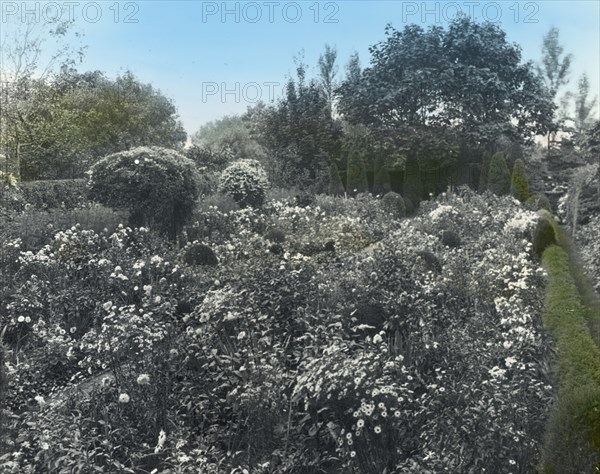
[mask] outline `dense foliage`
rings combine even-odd
[[[530,472],[535,467],[552,386],[545,368],[550,358],[540,319],[543,272],[532,258],[531,233],[538,218],[509,198],[483,197],[465,191],[423,203],[417,216],[409,220],[391,216],[387,203],[364,194],[352,200],[318,195],[314,203],[298,206],[292,198],[266,202],[262,210],[247,208],[222,211],[214,206],[198,212],[197,249],[212,249],[220,265],[194,266],[188,246],[180,252],[170,250],[147,230],[122,228],[111,234],[75,228],[58,234],[37,252],[22,252],[18,240],[9,246],[18,265],[10,267],[11,295],[1,311],[9,345],[9,414],[1,464],[3,472],[34,472],[54,469],[183,472],[308,472],[318,468],[336,472],[464,472],[475,471]],[[448,231],[459,232],[460,246],[446,244]],[[282,252],[270,251],[276,243]]]
[[[199,177],[193,162],[176,151],[158,147],[139,147],[128,151],[109,155],[94,165],[89,171],[89,190],[91,198],[111,207],[125,209],[130,212],[130,222],[134,225],[145,225],[161,231],[174,238],[191,215],[195,201],[199,194]]]
[[[244,159],[234,162],[222,172],[219,182],[219,190],[224,193],[231,195],[236,202],[242,207],[251,206],[261,206],[264,201],[269,182],[266,174],[261,164],[255,160]]]

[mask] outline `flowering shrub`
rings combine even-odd
[[[219,184],[219,190],[224,193],[231,195],[240,206],[244,207],[249,206],[256,207],[263,204],[265,197],[266,191],[269,185],[268,178],[262,166],[258,161],[249,159],[244,159],[233,163],[224,170],[221,176]]]

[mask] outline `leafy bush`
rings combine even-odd
[[[269,185],[268,178],[261,164],[255,160],[246,159],[235,162],[226,168],[223,172],[220,179],[219,190],[224,193],[231,195],[236,202],[242,207],[258,207],[263,204],[265,197],[266,191]]]
[[[56,180],[23,182],[19,186],[23,194],[23,198],[25,202],[38,209],[49,209],[56,208],[71,209],[85,205],[87,202],[87,196],[86,181],[83,179],[76,179],[72,180]]]
[[[505,155],[501,152],[497,152],[491,157],[487,182],[487,188],[495,194],[498,195],[504,195],[509,193],[511,182],[510,184],[511,176],[506,161]]]
[[[441,237],[441,242],[448,247],[453,248],[457,248],[461,246],[461,241],[459,235],[455,232],[451,230],[443,230]]]
[[[522,202],[526,202],[530,197],[529,186],[526,173],[525,167],[523,162],[521,159],[517,159],[514,164],[511,179],[511,185],[510,194]]]
[[[199,197],[198,176],[194,163],[174,150],[157,147],[141,147],[110,155],[96,163],[88,172],[90,197],[110,207],[130,210],[130,224],[136,226],[146,225],[158,230],[174,239],[191,215],[195,201]]]
[[[382,201],[382,206],[388,211],[397,217],[404,217],[407,212],[405,204],[405,200],[397,193],[390,191],[383,196]]]

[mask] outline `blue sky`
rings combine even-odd
[[[498,21],[508,35],[508,39],[522,45],[524,59],[539,60],[542,38],[551,26],[558,26],[565,51],[574,54],[570,86],[574,88],[578,77],[585,71],[589,76],[593,94],[600,95],[600,1],[448,1],[432,2],[410,1],[261,1],[251,2],[153,1],[89,2],[80,0],[69,4],[59,1],[53,3],[68,8],[75,19],[77,28],[85,33],[84,43],[89,46],[81,70],[103,70],[111,77],[129,68],[141,80],[152,84],[173,100],[188,133],[194,133],[201,124],[228,114],[241,113],[258,98],[267,100],[274,94],[278,96],[286,79],[294,70],[293,57],[302,52],[312,74],[316,74],[316,64],[326,42],[337,47],[340,72],[352,52],[357,51],[364,67],[368,62],[368,47],[385,38],[384,27],[388,23],[399,29],[410,22],[425,25],[437,22],[444,24],[459,9],[478,20]],[[23,14],[23,2],[2,1],[2,28],[10,15],[13,20]],[[28,2],[29,15],[53,16],[52,2]]]

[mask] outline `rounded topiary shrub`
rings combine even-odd
[[[390,191],[383,196],[382,201],[383,208],[398,217],[404,217],[406,214],[406,208],[405,201],[400,194]]]
[[[194,203],[199,195],[199,177],[193,162],[174,150],[158,147],[139,147],[130,150],[109,155],[92,166],[88,173],[89,177],[88,184],[90,198],[112,208],[125,209],[130,212],[130,226],[148,226],[166,234],[174,240],[177,235],[192,214]]]
[[[461,241],[459,235],[455,232],[451,230],[443,230],[441,236],[441,242],[446,246],[452,248],[457,248],[461,246]]]
[[[188,265],[193,266],[205,265],[208,266],[214,266],[218,265],[218,260],[213,250],[207,245],[196,242],[192,242],[184,247],[182,254],[183,261]]]
[[[533,251],[540,259],[545,249],[552,245],[556,245],[557,241],[556,234],[552,223],[549,217],[541,217],[539,220],[533,233]]]
[[[269,183],[266,173],[260,163],[257,160],[245,159],[233,163],[225,169],[221,175],[219,185],[219,190],[224,193],[230,195],[242,207],[257,207],[263,204]]]

